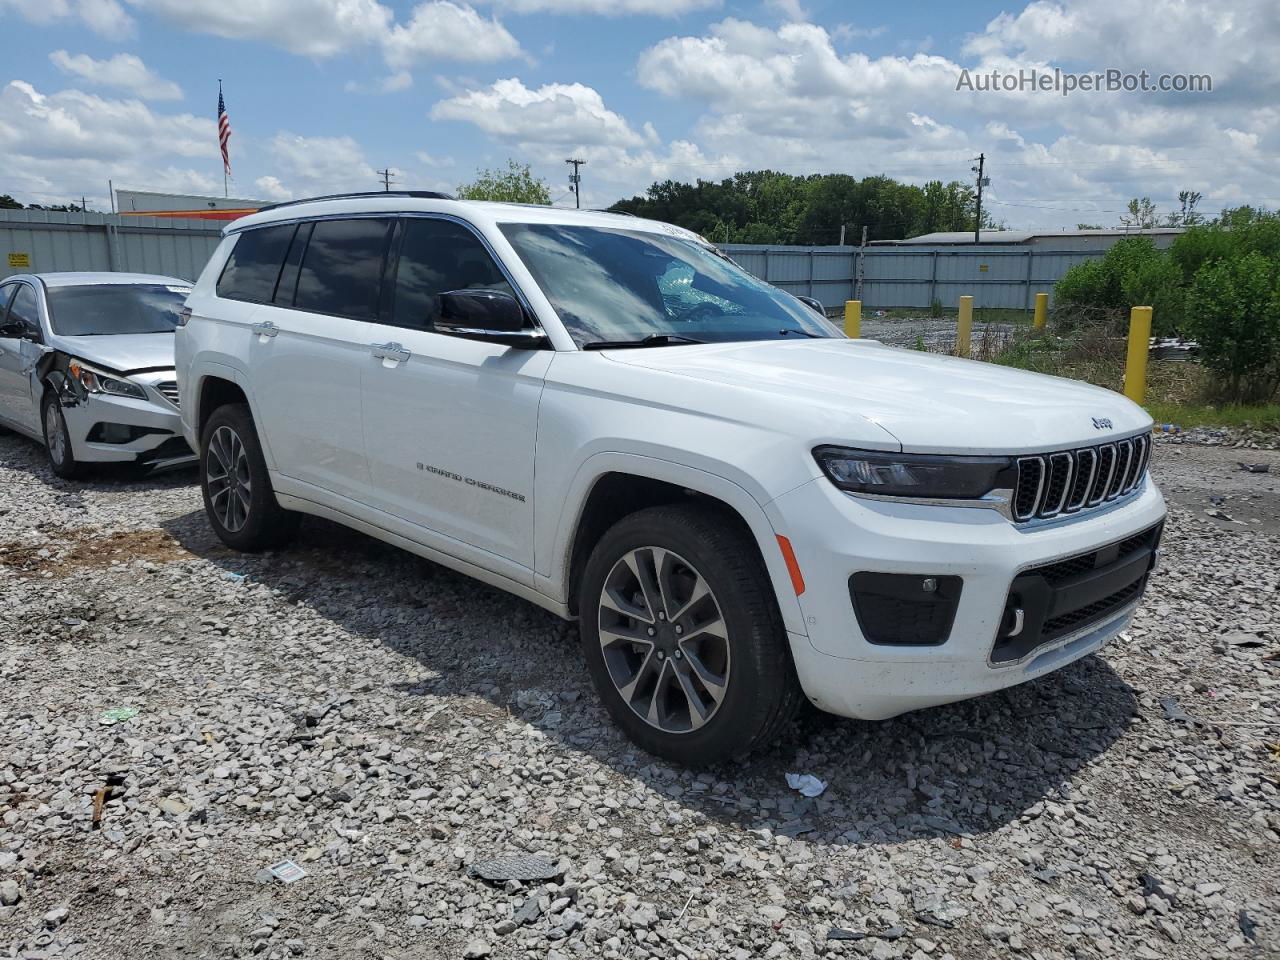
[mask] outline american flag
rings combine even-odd
[[[228,144],[231,134],[231,129],[220,85],[218,101],[218,132],[222,157],[224,164],[224,173],[229,176],[231,172]]]

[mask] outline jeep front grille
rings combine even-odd
[[[1018,458],[1013,510],[1015,520],[1021,522],[1072,514],[1111,502],[1135,490],[1144,478],[1151,452],[1150,435],[1139,435],[1109,443],[1072,450]]]

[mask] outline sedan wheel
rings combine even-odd
[[[603,658],[615,690],[632,711],[647,724],[671,735],[697,731],[718,712],[728,688],[732,658],[727,627],[718,601],[701,573],[689,562],[674,552],[653,545],[631,550],[618,560],[605,580],[598,607],[599,639]]]

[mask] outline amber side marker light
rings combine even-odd
[[[789,539],[781,535],[777,535],[776,538],[785,561],[796,596],[802,595],[806,589],[804,579]]]

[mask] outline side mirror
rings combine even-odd
[[[9,320],[0,326],[0,338],[25,340],[35,343],[40,343],[40,337],[37,331],[20,320]]]
[[[482,289],[450,291],[440,294],[440,312],[436,325],[449,331],[482,334],[519,333],[525,329],[525,315],[518,301],[512,295],[499,291]]]
[[[797,296],[797,299],[825,318],[826,312],[824,307],[821,302],[814,298],[806,296]]]

